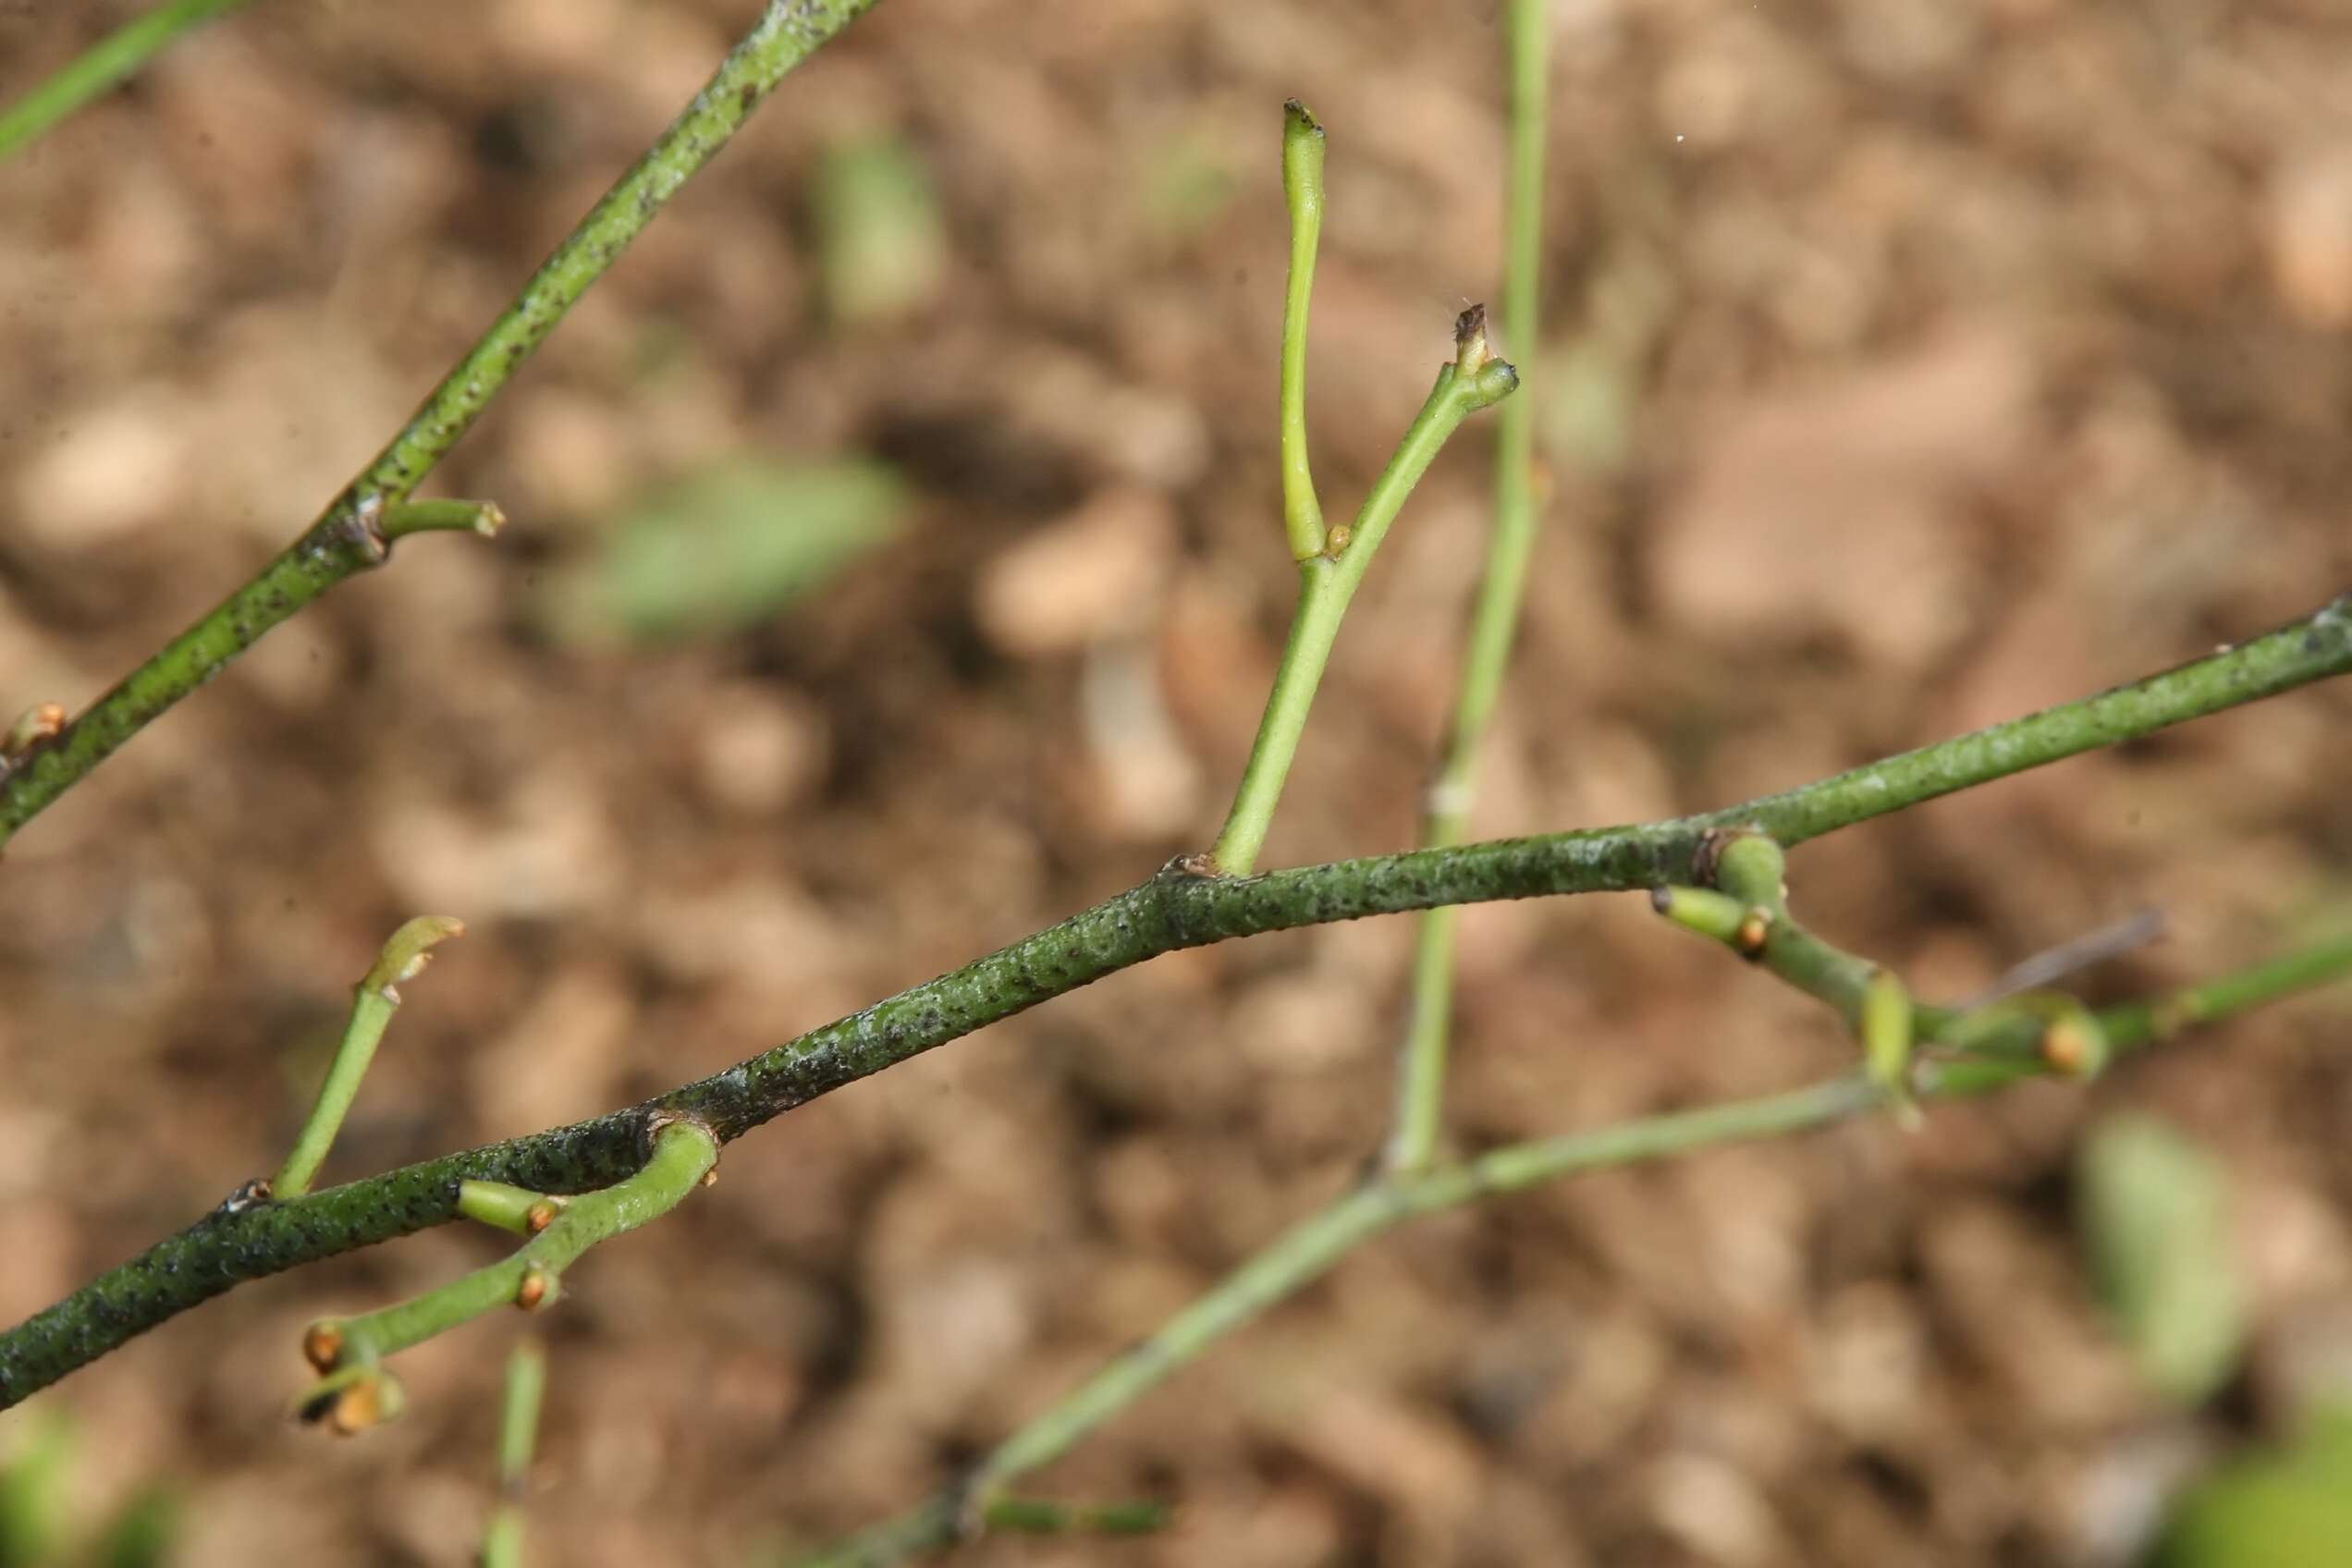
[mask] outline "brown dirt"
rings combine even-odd
[[[892,0],[789,86],[562,329],[436,482],[506,504],[504,541],[426,540],[288,627],[18,838],[0,896],[0,1321],[37,1308],[276,1160],[352,978],[399,917],[446,911],[472,928],[415,987],[332,1169],[348,1175],[594,1111],[727,1062],[1053,919],[1207,839],[1252,731],[1287,601],[1272,441],[1283,233],[1276,151],[1280,100],[1308,99],[1332,130],[1312,410],[1328,506],[1361,493],[1499,258],[1501,121],[1494,6]],[[2352,26],[2333,3],[1558,4],[1546,434],[1559,484],[1479,829],[1527,831],[1711,806],[2158,668],[2302,612],[2346,582],[2352,358]],[[984,1544],[973,1562],[2095,1565],[2175,1424],[2138,1390],[2091,1306],[2066,1207],[2069,1153],[2087,1118],[2128,1104],[2161,1109],[2228,1159],[2260,1331],[2223,1435],[2281,1421],[2302,1345],[2347,1332],[2352,1077],[2340,1001],[2309,1000],[2074,1089],[1601,1178],[1501,1202],[1384,1240],[1120,1418],[1036,1489],[1174,1501],[1182,1527],[1145,1544]],[[808,1108],[733,1148],[709,1199],[584,1264],[560,1311],[534,1523],[540,1562],[740,1563],[761,1539],[815,1540],[908,1503],[1350,1180],[1381,1135],[1410,928],[1389,920],[1229,946],[1158,962]],[[750,2],[256,5],[0,172],[0,662],[10,704],[87,699],[252,569],[353,472],[715,61]],[[2017,957],[2152,901],[2174,937],[2087,982],[2103,997],[2236,963],[2290,942],[2344,898],[2343,691],[2316,691],[1913,813],[1805,851],[1796,892],[1822,930],[1960,994]],[[409,1420],[339,1446],[286,1423],[303,1320],[424,1287],[495,1253],[455,1229],[239,1292],[69,1381],[92,1510],[159,1475],[189,1491],[186,1563],[464,1562],[484,1506],[505,1321],[413,1352]],[[1846,1057],[1819,1011],[1654,923],[1632,898],[1471,913],[1452,1129],[1465,1147],[1801,1081]],[[835,591],[756,633],[653,654],[557,647],[530,629],[538,586],[639,486],[739,450],[887,453],[922,484],[920,527]],[[1406,844],[1480,545],[1484,439],[1474,435],[1427,482],[1360,600],[1270,847],[1276,864]],[[898,129],[940,178],[952,257],[937,299],[902,325],[841,336],[811,308],[808,189],[828,138]],[[0,6],[0,97],[20,90],[127,6]],[[1231,196],[1176,224],[1148,196],[1179,165]]]

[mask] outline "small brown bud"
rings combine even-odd
[[[1734,948],[1741,955],[1751,960],[1760,959],[1765,951],[1773,921],[1771,911],[1758,906],[1750,909],[1741,922],[1734,934]]]
[[[526,1226],[530,1233],[536,1234],[547,1229],[560,1214],[562,1207],[556,1199],[544,1197],[526,1209],[524,1217]]]
[[[2093,1067],[2094,1044],[2087,1033],[2072,1020],[2060,1020],[2048,1024],[2040,1039],[2040,1052],[2045,1062],[2056,1072],[2072,1076],[2082,1076]]]
[[[543,1266],[534,1263],[528,1266],[516,1292],[515,1302],[517,1306],[526,1312],[535,1311],[549,1304],[557,1292],[557,1277]]]
[[[312,1323],[305,1332],[302,1342],[302,1353],[312,1367],[323,1373],[332,1370],[336,1366],[345,1345],[345,1336],[340,1324],[332,1320],[322,1320]]]

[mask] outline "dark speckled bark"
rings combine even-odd
[[[1275,930],[1455,903],[1553,894],[1642,888],[1691,879],[1692,859],[1709,828],[1753,823],[1790,846],[1862,820],[2352,669],[2352,597],[2345,597],[2275,633],[2132,685],[1871,765],[1809,786],[1699,817],[1342,862],[1237,879],[1195,877],[1174,868],[1048,929],[633,1110],[418,1165],[282,1204],[214,1214],[0,1337],[0,1409],[12,1404],[153,1326],[239,1283],[454,1219],[457,1182],[464,1177],[492,1178],[543,1191],[580,1191],[605,1184],[636,1169],[650,1110],[689,1110],[729,1140],[815,1096],[1163,952]]]

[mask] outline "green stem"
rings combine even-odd
[[[2352,975],[2352,934],[2347,934],[2250,968],[2150,999],[2102,1010],[2096,1018],[2111,1047],[2122,1052],[2166,1039],[2185,1027],[2218,1022],[2248,1010]],[[2040,1061],[2021,1056],[2014,1060],[1932,1062],[1920,1069],[1926,1090],[1942,1096],[1969,1096],[1999,1089],[2024,1078],[2046,1075],[2047,1068]]]
[[[982,1509],[983,1523],[987,1529],[1035,1535],[1136,1535],[1157,1532],[1167,1525],[1170,1513],[1162,1504],[1147,1501],[1104,1504],[1072,1504],[1035,1498],[998,1497],[990,1499]]]
[[[962,1498],[979,1497],[1067,1453],[1078,1441],[1220,1341],[1323,1274],[1354,1249],[1404,1220],[1568,1177],[1826,1127],[1885,1107],[1884,1089],[1866,1072],[1838,1077],[1795,1091],[1500,1147],[1471,1160],[1415,1171],[1388,1170],[1292,1227],[1166,1322],[1159,1329],[1026,1425],[984,1459],[967,1481],[809,1562],[846,1568],[884,1568],[955,1541]],[[2207,1022],[2352,973],[2352,937],[2156,1000],[2111,1010],[2099,1019],[2117,1044],[2142,1045],[2158,1035],[2147,1020],[2167,1015]],[[1991,1085],[1979,1076],[1947,1073],[1926,1091],[1946,1096],[1975,1093]],[[2037,1074],[2022,1066],[2000,1081]]]
[[[652,1152],[639,1170],[608,1187],[574,1197],[547,1228],[507,1258],[410,1300],[361,1316],[322,1322],[340,1348],[327,1370],[374,1363],[505,1305],[540,1308],[555,1301],[564,1271],[592,1246],[669,1212],[699,1185],[716,1165],[719,1145],[715,1133],[694,1121],[676,1119],[662,1125],[654,1133]]]
[[[1510,139],[1502,324],[1516,344],[1523,391],[1498,412],[1495,511],[1484,574],[1472,619],[1446,753],[1429,787],[1422,844],[1437,849],[1463,842],[1476,799],[1479,758],[1516,636],[1528,566],[1541,517],[1535,495],[1536,357],[1539,334],[1550,17],[1543,0],[1509,0],[1503,23],[1510,98]],[[1394,1170],[1419,1170],[1434,1159],[1439,1137],[1453,1005],[1457,914],[1449,907],[1423,914],[1417,933],[1409,1022],[1401,1057],[1395,1129],[1384,1158]]]
[[[171,0],[116,30],[0,113],[0,160],[7,157],[89,102],[132,75],[183,33],[243,4],[246,0]]]
[[[1301,587],[1290,637],[1230,815],[1210,853],[1214,865],[1224,876],[1244,876],[1253,871],[1343,618],[1385,533],[1413,489],[1453,432],[1470,413],[1508,397],[1516,385],[1516,372],[1503,361],[1471,357],[1466,348],[1464,360],[1441,368],[1431,392],[1366,501],[1352,528],[1329,534],[1327,546],[1332,553],[1299,562]]]
[[[772,0],[759,22],[729,53],[713,78],[634,167],[620,178],[534,275],[512,304],[431,394],[390,443],[298,539],[256,577],[89,707],[26,764],[0,778],[0,844],[145,726],[211,679],[271,629],[352,574],[383,564],[388,543],[377,521],[403,502],[464,435],[529,356],[675,192],[729,141],[782,77],[872,6],[876,0]]]
[[[508,1359],[499,1432],[499,1499],[486,1530],[479,1561],[482,1568],[521,1568],[526,1521],[524,1505],[529,1470],[535,1444],[545,1379],[545,1351],[535,1340],[526,1340],[517,1345]]]
[[[1294,558],[1304,563],[1322,555],[1327,545],[1326,529],[1311,475],[1305,411],[1307,320],[1324,205],[1325,132],[1305,104],[1292,99],[1284,105],[1283,182],[1292,227],[1292,246],[1286,290],[1280,386],[1280,455],[1286,533]]]
[[[398,986],[421,972],[434,945],[463,932],[462,923],[447,916],[423,916],[407,921],[387,941],[365,976],[356,986],[353,1008],[344,1035],[313,1106],[286,1161],[271,1184],[274,1195],[282,1200],[306,1194],[342,1125],[383,1035],[400,1001]]]
[[[158,1323],[243,1282],[454,1219],[462,1180],[494,1180],[544,1193],[578,1193],[604,1185],[637,1168],[646,1116],[658,1109],[695,1115],[727,1141],[816,1096],[1161,953],[1266,932],[1485,900],[1688,885],[1697,851],[1711,828],[1753,823],[1786,844],[2352,669],[2352,599],[2341,599],[2282,629],[2162,675],[1728,809],[1669,821],[1340,862],[1242,878],[1165,873],[1043,931],[637,1109],[446,1157],[285,1203],[227,1206],[0,1335],[0,1409],[13,1404]]]
[[[484,501],[443,499],[398,503],[386,508],[380,521],[380,531],[388,541],[423,532],[469,532],[494,537],[506,522],[505,515],[495,503]]]

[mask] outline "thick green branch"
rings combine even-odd
[[[101,94],[132,75],[185,32],[244,4],[247,0],[171,0],[118,29],[0,112],[0,159],[6,158]]]
[[[516,300],[433,392],[392,441],[300,538],[253,579],[68,724],[62,733],[0,780],[0,844],[155,717],[210,680],[267,631],[349,576],[383,563],[388,553],[387,520],[414,528],[476,525],[479,517],[396,510],[464,435],[518,369],[674,193],[726,143],[783,76],[874,5],[876,0],[772,0],[760,22],[728,55],[716,75],[640,162],[617,183],[532,278]]]
[[[1171,871],[1005,949],[634,1110],[451,1156],[284,1203],[229,1205],[0,1336],[0,1409],[14,1403],[146,1329],[238,1284],[456,1219],[461,1179],[501,1181],[536,1192],[578,1193],[606,1185],[637,1169],[650,1112],[666,1109],[696,1116],[729,1140],[808,1099],[1163,952],[1270,931],[1458,902],[1692,883],[1694,856],[1709,828],[1750,822],[1789,844],[1948,793],[2352,670],[2352,599],[2340,599],[2287,627],[2159,676],[1723,811],[1682,819],[1365,859],[1232,879]]]

